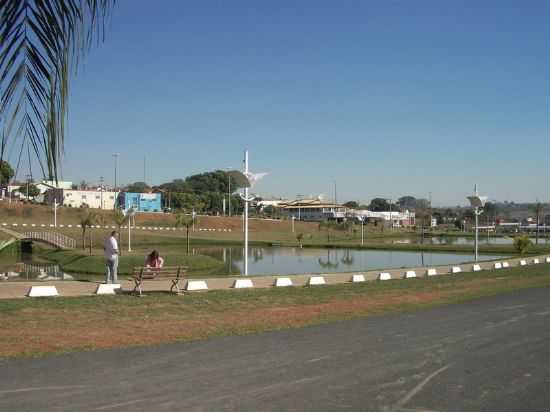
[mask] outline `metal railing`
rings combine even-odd
[[[37,240],[52,244],[57,247],[65,249],[72,249],[76,248],[76,240],[63,234],[55,232],[47,231],[38,231],[34,232],[25,232],[21,235],[23,239]]]

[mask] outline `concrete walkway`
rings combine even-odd
[[[459,264],[425,267],[416,267],[347,273],[332,273],[319,275],[305,274],[298,275],[258,276],[250,276],[246,279],[251,279],[255,288],[267,288],[274,287],[275,279],[283,277],[288,277],[292,279],[293,286],[302,287],[307,285],[310,276],[323,276],[327,284],[335,284],[350,283],[353,275],[362,273],[367,281],[376,280],[381,272],[389,273],[392,279],[398,279],[403,278],[406,271],[414,271],[417,277],[426,276],[428,269],[435,269],[438,275],[452,274],[453,268],[460,267],[461,272],[472,272],[474,263]],[[0,281],[0,299],[21,298],[26,296],[31,286],[55,286],[60,296],[94,296],[99,282],[73,281]],[[496,261],[479,262],[480,270],[495,270],[495,262],[507,262],[510,267],[518,267],[523,259],[527,265],[533,265],[536,258],[540,264],[546,263],[546,258],[550,259],[550,255],[543,255],[534,257],[522,258],[500,259]],[[241,276],[234,277],[191,279],[191,281],[198,280],[205,280],[209,290],[225,290],[232,289],[236,280],[245,278]],[[144,281],[143,286],[143,291],[170,291],[171,281]],[[133,287],[133,282],[126,280],[120,280],[122,291],[131,291]],[[125,275],[122,279],[126,279]]]

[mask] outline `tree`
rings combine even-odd
[[[117,208],[116,207],[113,211],[112,219],[116,226],[117,226],[117,230],[119,234],[119,238],[121,244],[121,226],[128,220],[128,216],[123,213],[121,209]],[[121,249],[121,245],[120,243],[119,248],[119,255],[122,256]]]
[[[382,198],[375,198],[371,200],[369,207],[370,211],[375,211],[379,212],[384,211],[388,211],[390,208],[390,206],[386,199]]]
[[[43,173],[51,180],[57,180],[59,166],[62,154],[68,105],[69,87],[71,76],[96,38],[102,39],[104,34],[104,23],[116,0],[5,0],[0,2],[0,74],[2,78],[2,92],[0,96],[0,111],[7,126],[6,132],[2,135],[0,161],[8,144],[28,145],[34,151]]]
[[[530,240],[528,235],[524,235],[518,236],[514,238],[514,246],[517,251],[522,255],[525,254],[532,245],[532,241]]]
[[[136,182],[132,184],[129,184],[126,188],[127,192],[138,193],[142,193],[149,192],[151,189],[150,185],[149,187],[145,182]]]
[[[181,212],[180,212],[176,214],[176,219],[175,228],[184,227],[186,228],[186,246],[187,254],[189,254],[190,250],[190,242],[189,231],[193,224],[197,222],[197,219],[190,215],[186,215]]]
[[[416,207],[416,198],[412,196],[408,195],[400,197],[397,201],[397,205],[398,204],[400,208],[408,210],[414,210]]]
[[[0,186],[6,185],[10,182],[14,175],[14,171],[10,164],[6,161],[2,160],[0,160]]]
[[[85,212],[81,214],[79,221],[81,227],[82,233],[82,248],[85,249],[85,236],[87,228],[93,226],[91,225],[95,225],[97,216],[92,212],[88,210],[88,211]],[[92,246],[90,241],[90,255],[91,253],[91,246]]]
[[[24,190],[25,194],[27,198],[34,198],[39,195],[40,195],[40,191],[36,185],[32,184],[29,184],[25,186],[22,186],[20,190]]]
[[[359,203],[355,201],[349,201],[345,203],[342,205],[350,209],[359,209]]]

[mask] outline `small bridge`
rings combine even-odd
[[[61,249],[72,249],[76,248],[76,240],[63,234],[55,232],[47,231],[18,232],[5,228],[0,228],[4,232],[18,240],[23,240],[40,241],[54,246]]]

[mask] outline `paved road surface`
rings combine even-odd
[[[550,411],[550,289],[537,289],[488,298],[465,304],[443,307],[412,313],[341,322],[322,326],[243,337],[233,337],[195,343],[164,345],[159,347],[90,352],[37,359],[0,361],[0,411],[341,411],[427,412],[436,411]]]

